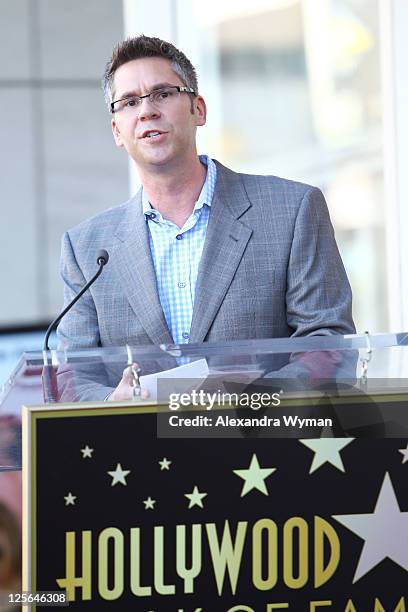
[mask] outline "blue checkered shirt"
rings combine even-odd
[[[145,215],[148,229],[150,246],[155,272],[159,297],[167,324],[175,344],[180,344],[189,342],[198,270],[206,235],[211,205],[217,177],[216,164],[208,157],[202,154],[199,160],[207,166],[207,172],[206,179],[191,216],[187,220],[182,228],[163,218],[159,211],[152,208],[143,189],[142,195],[143,211]]]

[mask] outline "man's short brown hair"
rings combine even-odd
[[[126,39],[115,46],[111,57],[106,66],[102,82],[105,98],[108,105],[112,102],[114,77],[116,70],[122,65],[130,61],[143,58],[158,57],[168,59],[171,63],[172,68],[186,86],[193,88],[196,94],[198,94],[198,85],[196,72],[194,67],[184,53],[179,50],[172,44],[158,38],[141,35],[140,36]]]

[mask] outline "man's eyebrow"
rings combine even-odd
[[[132,91],[128,91],[121,94],[120,99],[125,99],[133,97],[139,97],[140,94],[139,94],[135,92],[137,91],[133,90]],[[156,84],[152,87],[152,89],[147,93],[166,87],[173,86],[175,86],[168,82],[164,82]]]
[[[161,82],[163,83],[159,83],[154,86],[151,91],[156,91],[154,90],[160,89],[166,87],[175,86],[171,83],[167,82]]]

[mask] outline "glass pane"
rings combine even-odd
[[[276,175],[317,185],[326,195],[340,250],[353,288],[355,320],[358,330],[383,331],[388,327],[386,291],[382,143],[382,119],[377,0],[275,0],[246,2],[209,0],[205,11],[197,0],[189,8],[186,0],[178,0],[178,45],[192,54],[198,70],[201,92],[207,100],[209,108],[208,124],[201,136],[200,151],[208,152],[233,169],[245,172]]]

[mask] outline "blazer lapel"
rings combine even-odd
[[[198,274],[192,323],[190,333],[190,342],[203,342],[232,281],[251,235],[253,231],[238,219],[251,205],[239,175],[229,170],[217,162],[217,181],[212,203],[206,238],[200,263]]]
[[[122,284],[126,296],[140,323],[154,344],[172,344],[173,340],[164,317],[157,290],[156,277],[151,255],[147,229],[142,209],[141,189],[130,202],[123,219],[116,230],[115,234],[119,242],[115,250],[115,257],[111,259],[116,267],[117,276]]]

